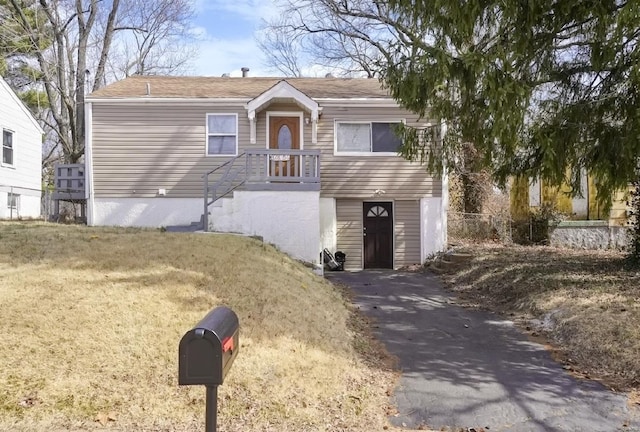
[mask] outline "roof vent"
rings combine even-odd
[[[151,86],[149,82],[147,82],[146,85],[146,94],[147,96],[151,96]]]
[[[327,73],[325,76],[325,78],[334,78],[334,77],[332,73]]]
[[[250,69],[247,67],[242,67],[241,69],[242,73],[242,77],[247,77],[248,75],[248,73]]]
[[[229,78],[230,76],[230,74],[228,73],[224,73],[220,76],[224,78]]]

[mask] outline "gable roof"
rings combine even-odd
[[[317,102],[293,86],[283,79],[275,85],[247,103],[246,110],[255,112],[270,102],[274,99],[282,98],[295,100],[298,104],[313,113],[314,117],[317,118],[319,107]]]
[[[87,99],[110,98],[243,98],[251,99],[255,98],[284,80],[301,92],[311,98],[351,99],[384,98],[390,98],[386,90],[382,90],[380,82],[376,79],[352,78],[274,78],[252,77],[184,77],[144,76],[133,76],[109,85],[92,93]],[[147,83],[151,93],[147,96]]]
[[[3,88],[7,92],[9,96],[23,112],[27,115],[29,119],[41,134],[45,134],[42,128],[38,122],[27,107],[23,102],[16,94],[6,81],[0,75],[0,88]]]

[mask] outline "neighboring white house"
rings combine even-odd
[[[4,80],[0,76],[0,125],[2,152],[2,158],[0,164],[0,219],[35,218],[40,217],[41,213],[42,161],[42,142],[43,130],[27,108]]]

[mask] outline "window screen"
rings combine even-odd
[[[207,155],[235,155],[237,152],[237,116],[232,114],[209,114],[207,117],[208,135],[207,140]]]
[[[402,143],[398,136],[395,133],[394,128],[397,123],[380,122],[358,123],[338,122],[336,129],[336,148],[337,152],[387,153],[397,153]]]
[[[369,152],[371,139],[370,130],[370,124],[366,123],[359,124],[353,123],[339,123],[337,129],[337,145],[338,151],[347,152]]]

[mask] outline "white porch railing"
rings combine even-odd
[[[246,180],[247,190],[320,190],[320,151],[292,150],[248,150],[246,154]]]

